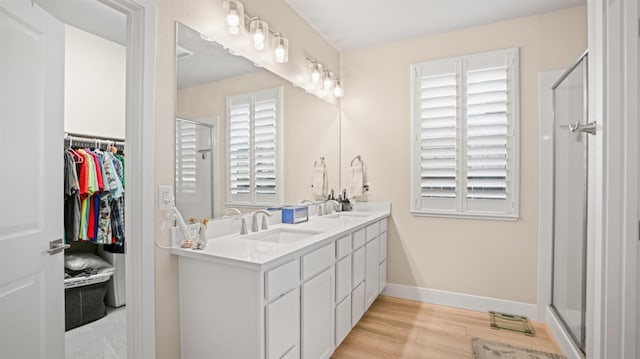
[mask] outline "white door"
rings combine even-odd
[[[0,141],[3,153],[0,158],[0,355],[4,358],[64,358],[64,346],[63,253],[49,254],[49,242],[61,238],[63,231],[63,108],[64,26],[38,6],[31,6],[30,0],[0,0]]]

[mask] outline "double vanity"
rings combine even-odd
[[[209,238],[205,250],[174,248],[170,251],[179,257],[180,315],[182,358],[329,358],[386,285],[387,231],[387,218],[390,214],[390,203],[359,203],[356,211],[335,213],[323,216],[311,216],[308,222],[293,225],[278,223],[265,230],[242,235],[236,233]],[[215,220],[209,226],[217,226]]]

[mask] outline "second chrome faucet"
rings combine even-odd
[[[258,210],[253,212],[252,216],[252,220],[251,231],[253,232],[257,232],[259,231],[257,219],[258,214],[263,214],[262,220],[261,229],[265,230],[268,229],[267,223],[266,216],[270,216],[273,215],[269,212],[265,210]]]

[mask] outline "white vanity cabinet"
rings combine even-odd
[[[328,359],[361,318],[367,308],[375,299],[386,283],[386,218],[372,222],[352,228],[302,249],[264,264],[260,264],[210,257],[194,251],[176,251],[179,255],[180,315],[181,336],[181,358],[195,358]]]

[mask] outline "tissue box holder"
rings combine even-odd
[[[309,215],[308,216],[309,211],[307,206],[286,206],[282,208],[282,223],[295,224],[308,221]]]

